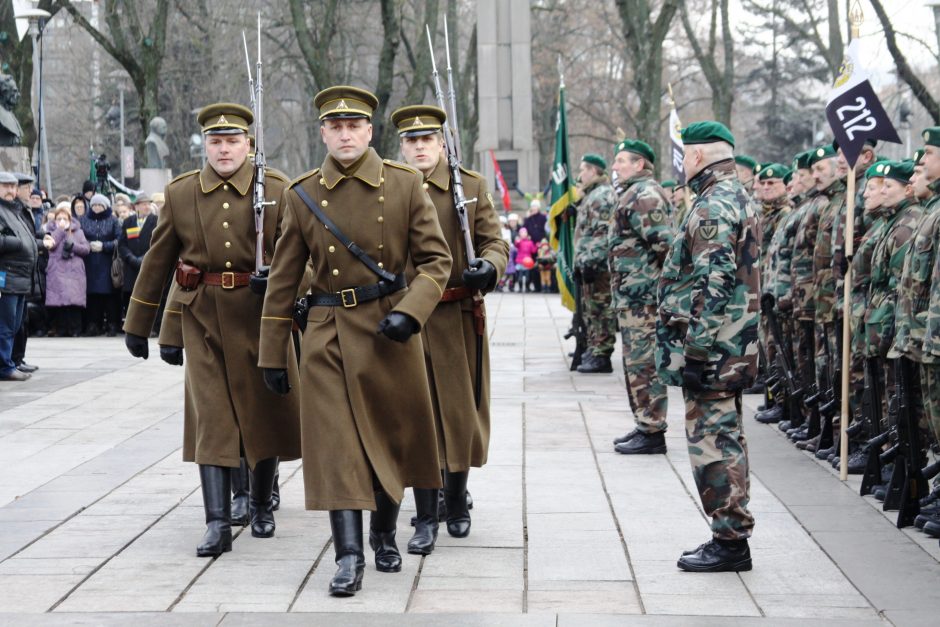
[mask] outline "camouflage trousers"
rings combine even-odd
[[[657,374],[655,361],[656,321],[656,305],[648,305],[630,309],[618,310],[617,316],[622,340],[623,367],[630,406],[634,414],[637,429],[644,433],[651,434],[665,431],[667,427],[666,420],[668,396],[666,387],[660,380]]]
[[[824,325],[818,322],[815,325],[815,360],[817,383],[820,390],[827,390],[829,382],[828,377],[833,373],[838,376],[841,359],[841,327],[840,320],[833,322],[826,322]],[[836,386],[840,385],[840,381],[835,381]]]
[[[750,484],[747,445],[742,428],[741,394],[716,399],[683,388],[686,412],[686,430],[689,453],[695,481],[706,516],[711,519],[711,529],[715,539],[734,540],[748,538],[754,526],[754,518],[748,510]]]
[[[616,314],[611,307],[611,301],[610,272],[602,272],[596,275],[595,281],[582,287],[583,316],[586,327],[587,351],[590,355],[608,358],[613,352],[616,340],[617,326]]]
[[[920,364],[920,375],[921,389],[926,419],[935,442],[940,442],[940,364]]]
[[[804,389],[809,389],[809,384],[816,383],[815,352],[815,337],[813,321],[800,319],[797,323],[795,337],[795,351],[797,367],[804,385]],[[803,406],[804,417],[809,418],[810,412]]]

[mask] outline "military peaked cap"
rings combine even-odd
[[[333,86],[319,92],[314,98],[314,102],[320,111],[319,119],[332,118],[365,118],[370,120],[375,110],[378,106],[378,100],[376,96],[367,90],[350,86]]]
[[[203,134],[229,134],[248,133],[249,126],[253,121],[253,115],[250,109],[242,105],[231,103],[215,103],[202,108],[197,115],[197,121],[201,125]]]
[[[446,112],[439,107],[431,105],[412,105],[399,108],[393,112],[391,117],[393,124],[397,127],[400,137],[417,137],[431,134],[441,131],[446,120]]]

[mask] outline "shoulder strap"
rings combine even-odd
[[[345,236],[330,218],[326,216],[300,185],[294,185],[293,189],[308,208],[336,239],[340,241],[355,257],[374,273],[384,280],[390,282],[395,281],[396,275],[382,268],[357,245]]]

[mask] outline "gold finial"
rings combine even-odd
[[[849,18],[851,29],[852,39],[857,38],[859,35],[860,26],[864,21],[864,15],[859,1],[856,0],[849,13]]]

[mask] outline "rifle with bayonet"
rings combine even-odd
[[[862,403],[862,416],[868,427],[869,433],[869,439],[863,446],[867,454],[866,463],[859,494],[863,496],[873,493],[875,486],[882,484],[882,469],[881,456],[883,446],[890,441],[890,430],[883,430],[882,425],[883,417],[882,413],[883,403],[881,395],[881,384],[882,378],[879,358],[871,357],[866,359],[864,373],[864,387]]]
[[[898,413],[896,425],[897,442],[891,451],[895,451],[894,467],[887,491],[883,507],[883,511],[898,510],[897,527],[901,528],[912,525],[920,510],[919,501],[928,494],[927,481],[923,478],[922,469],[925,461],[920,439],[919,426],[911,406],[911,389],[913,385],[913,362],[902,356],[895,361],[896,391]]]
[[[462,180],[459,132],[456,107],[456,94],[454,89],[447,24],[446,19],[444,25],[445,45],[446,53],[449,108],[446,103],[436,62],[430,29],[426,24],[426,31],[432,67],[432,78],[438,105],[446,114],[446,120],[442,129],[444,140],[446,157],[451,176],[451,189],[463,240],[468,269],[473,272],[479,268],[481,263],[476,256],[472,233],[469,223],[467,207],[479,199],[466,197]],[[485,331],[485,313],[482,294],[477,291],[473,297],[474,330],[476,335],[476,361],[474,395],[476,406],[480,407],[482,391],[483,365],[483,346]]]
[[[584,354],[587,348],[587,330],[583,312],[582,284],[579,273],[574,273],[573,279],[574,289],[575,310],[572,320],[571,326],[564,336],[564,340],[574,337],[576,341],[575,349],[572,355],[570,371],[576,371],[578,367],[582,364]]]
[[[801,400],[804,395],[804,391],[796,373],[790,339],[783,331],[775,307],[776,302],[773,294],[764,294],[761,300],[762,309],[768,321],[776,347],[776,353],[774,359],[774,376],[768,378],[768,388],[779,401],[782,391],[785,398],[782,402],[787,416],[790,421],[802,422]]]

